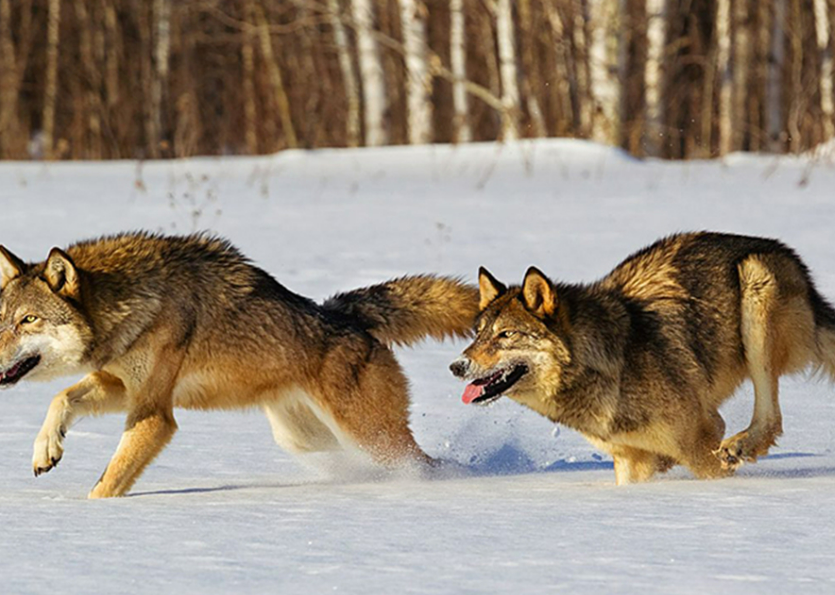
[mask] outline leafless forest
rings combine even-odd
[[[731,151],[801,152],[833,136],[833,25],[835,0],[39,0],[0,0],[0,157],[16,159],[160,158],[199,155],[268,153],[288,148],[460,142],[552,136],[581,137],[623,147],[634,154],[677,159],[715,157]]]

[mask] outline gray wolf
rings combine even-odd
[[[808,270],[796,253],[781,242],[757,237],[701,232],[668,236],[628,257],[605,277],[589,285],[554,282],[533,266],[527,272],[521,286],[506,287],[483,268],[479,272],[480,301],[475,340],[450,367],[455,375],[470,382],[463,396],[464,403],[487,403],[504,395],[583,434],[589,441],[613,457],[617,484],[643,481],[680,463],[701,479],[728,476],[744,463],[766,454],[783,430],[777,384],[780,376],[813,368],[835,377],[835,309],[818,293]],[[748,428],[724,440],[725,424],[717,409],[745,379],[752,379],[755,392],[754,413]]]
[[[411,343],[425,336],[467,335],[477,311],[478,290],[453,279],[426,275],[405,277],[334,296],[320,305],[287,289],[222,239],[203,234],[174,238],[139,232],[79,242],[63,250],[54,247],[44,262],[28,264],[0,246],[0,386],[9,387],[24,379],[38,380],[85,372],[86,377],[54,397],[34,446],[33,465],[35,476],[50,470],[62,459],[64,436],[73,421],[82,416],[118,412],[127,413],[124,433],[115,454],[89,496],[95,498],[125,495],[152,459],[165,447],[177,429],[173,408],[224,409],[263,407],[278,445],[296,453],[355,447],[386,467],[411,462],[432,463],[415,442],[408,425],[408,384],[389,346]]]

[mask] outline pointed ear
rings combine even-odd
[[[524,279],[522,292],[525,305],[531,312],[541,317],[547,316],[553,314],[557,307],[557,298],[555,290],[550,280],[538,269],[532,266],[527,271]]]
[[[0,281],[0,290],[4,289],[9,282],[15,278],[23,274],[27,268],[24,262],[5,248],[4,246],[0,246],[0,274],[2,274],[2,278]]]
[[[497,280],[484,267],[479,267],[479,281],[480,299],[479,310],[482,311],[495,299],[507,291],[506,286]]]
[[[69,256],[58,248],[56,247],[51,250],[45,266],[44,275],[46,281],[54,293],[64,296],[75,298],[79,297],[79,282],[77,269]]]

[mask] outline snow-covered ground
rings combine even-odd
[[[785,434],[771,455],[726,481],[696,481],[681,467],[649,484],[616,488],[611,462],[577,436],[504,399],[488,409],[466,407],[459,401],[463,387],[446,369],[464,344],[428,342],[398,354],[412,380],[413,429],[428,454],[461,463],[461,472],[442,479],[333,477],[319,471],[319,462],[296,459],[274,446],[266,420],[258,413],[177,413],[180,432],[125,499],[87,501],[85,497],[117,445],[123,420],[116,417],[82,420],[69,433],[61,466],[37,480],[31,476],[31,447],[52,394],[71,382],[20,385],[0,395],[0,593],[492,593],[835,593],[835,387],[798,377],[781,383]],[[501,280],[517,282],[531,263],[558,279],[592,281],[632,251],[676,230],[712,229],[779,237],[797,249],[811,267],[823,293],[835,299],[835,167],[826,160],[733,156],[722,162],[678,163],[640,162],[590,143],[563,140],[521,144],[284,153],[267,158],[74,164],[0,163],[0,242],[28,260],[43,260],[51,246],[105,233],[138,228],[183,233],[207,227],[226,236],[292,290],[319,299],[337,291],[407,273],[432,271],[471,278],[483,263]],[[752,390],[747,384],[723,410],[731,432],[745,427],[751,414]]]

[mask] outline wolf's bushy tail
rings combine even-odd
[[[835,308],[812,286],[810,290],[810,300],[812,307],[816,329],[816,341],[818,362],[823,371],[835,382]]]
[[[431,275],[417,275],[398,278],[382,283],[335,295],[323,302],[323,308],[331,312],[347,316],[358,322],[375,338],[386,344],[408,345],[428,336],[438,339],[454,336],[465,337],[471,332],[474,320],[478,312],[479,296],[478,289],[457,279]]]

